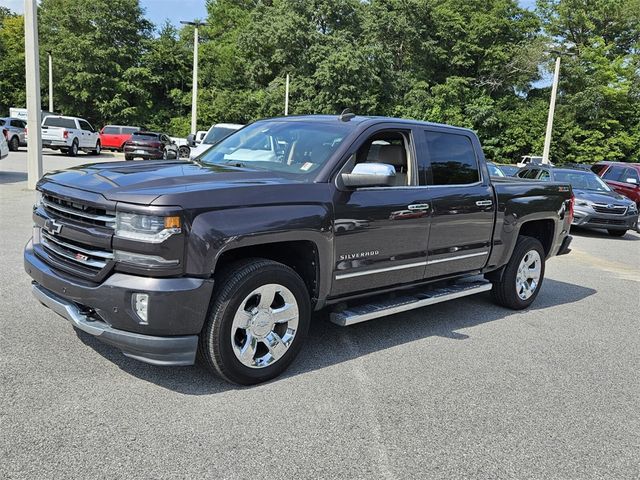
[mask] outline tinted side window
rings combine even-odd
[[[639,176],[637,171],[636,170],[631,168],[627,168],[624,172],[622,180],[623,182],[627,182],[627,179],[634,179],[636,180],[636,184],[639,184],[640,182]]]
[[[112,134],[116,135],[120,133],[120,128],[118,127],[105,126],[102,131],[103,134]]]
[[[79,120],[79,124],[81,129],[87,131],[93,131],[93,129],[89,123],[83,120]]]
[[[12,127],[23,128],[24,128],[24,123],[20,120],[11,120],[10,124],[11,124]]]
[[[545,170],[542,170],[537,180],[548,181],[550,180],[550,175],[549,171]]]
[[[614,181],[621,181],[622,174],[624,173],[624,169],[622,167],[616,166],[612,166],[603,176],[604,179],[606,179]]]
[[[0,126],[4,126],[6,121],[1,119],[0,120]]]
[[[476,183],[480,179],[476,157],[471,140],[463,135],[427,131],[425,133],[434,185],[455,185]]]
[[[593,165],[591,168],[591,169],[595,174],[600,175],[601,175],[602,171],[606,168],[606,165]]]
[[[122,127],[122,129],[121,129],[123,134],[132,134],[135,132],[139,131],[140,130],[136,127]]]

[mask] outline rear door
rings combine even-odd
[[[484,157],[477,138],[468,132],[434,127],[430,127],[422,131],[423,138],[420,153],[427,165],[426,181],[430,191],[433,209],[431,213],[431,226],[428,245],[428,259],[425,274],[427,278],[449,275],[477,270],[485,266],[490,254],[496,206],[494,202],[494,192],[489,180],[488,172],[484,166]]]

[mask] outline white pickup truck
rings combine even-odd
[[[55,116],[46,116],[42,122],[42,145],[53,150],[59,150],[71,156],[75,156],[81,150],[95,155],[99,155],[101,151],[101,146],[99,134],[88,121],[77,117]]]

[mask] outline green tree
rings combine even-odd
[[[56,103],[65,114],[84,116],[99,125],[108,122],[137,123],[148,117],[150,106],[150,96],[146,86],[148,71],[140,66],[144,42],[151,34],[151,24],[144,17],[138,0],[94,0],[89,4],[83,0],[41,0],[39,12],[39,25],[42,51],[51,51],[54,59],[54,92]]]
[[[24,35],[24,25],[22,16],[15,15],[3,6],[0,11],[0,115],[7,115],[10,107],[26,107],[25,78]]]

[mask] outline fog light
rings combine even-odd
[[[148,324],[148,312],[149,298],[148,294],[144,293],[135,293],[132,297],[132,301],[134,309],[136,313],[140,319],[140,324]]]

